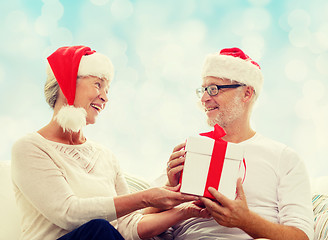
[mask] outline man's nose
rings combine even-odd
[[[204,92],[201,98],[201,102],[205,102],[209,100],[210,100],[211,96],[209,95],[207,91],[204,91]]]

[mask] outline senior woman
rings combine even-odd
[[[193,201],[197,198],[176,192],[177,188],[168,189],[162,188],[154,188],[130,194],[125,180],[116,158],[110,151],[101,145],[85,138],[82,129],[85,125],[94,124],[98,115],[104,108],[108,100],[107,94],[113,75],[113,67],[110,60],[105,56],[85,46],[61,47],[48,57],[47,80],[45,87],[45,95],[48,103],[54,111],[51,121],[41,129],[18,140],[14,145],[12,151],[12,176],[17,204],[22,217],[21,226],[22,231],[21,240],[86,239],[124,239],[143,239],[152,237],[164,231],[170,226],[191,217],[208,217],[206,210],[199,208]],[[158,213],[142,215],[138,210],[146,207],[154,207],[166,210]]]

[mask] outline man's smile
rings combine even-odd
[[[205,112],[208,112],[213,110],[218,109],[217,105],[216,107],[207,107],[205,108]]]

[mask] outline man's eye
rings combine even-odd
[[[215,87],[210,87],[211,92],[212,91],[216,91],[218,89]]]

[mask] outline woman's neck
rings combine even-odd
[[[51,120],[51,122],[37,132],[45,138],[52,141],[62,143],[64,144],[75,145],[83,144],[86,140],[81,130],[78,132],[65,131],[65,133],[63,130],[55,120]]]

